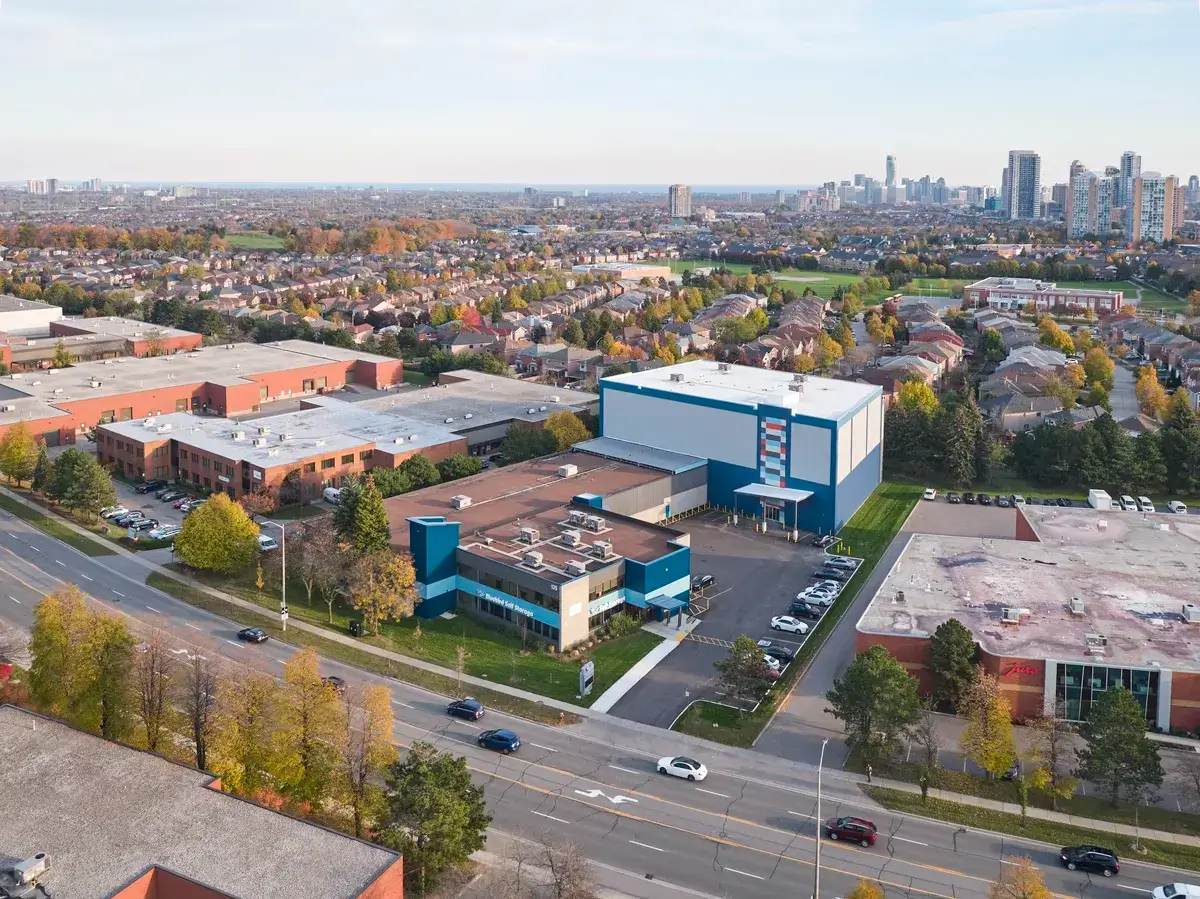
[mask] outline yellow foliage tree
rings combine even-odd
[[[1046,886],[1039,870],[1032,860],[1026,856],[1007,860],[1008,864],[1001,866],[1001,877],[991,885],[988,895],[990,899],[1050,899],[1054,895]]]
[[[932,388],[927,384],[921,381],[909,381],[901,383],[897,395],[897,401],[901,407],[908,411],[919,410],[931,415],[936,412],[939,406],[939,402]]]
[[[877,882],[862,877],[858,882],[854,889],[846,894],[846,899],[884,899],[885,893],[881,885]]]
[[[1158,379],[1156,367],[1149,365],[1143,365],[1137,370],[1135,388],[1140,410],[1144,413],[1155,418],[1160,418],[1166,409],[1169,402],[1169,395]]]
[[[281,689],[270,674],[255,671],[238,680],[221,681],[218,689],[213,738],[208,751],[212,771],[220,777],[224,789],[245,796],[253,796],[265,790],[280,776],[285,780],[296,768],[294,751],[289,753],[277,736],[277,725],[282,700]]]
[[[382,788],[384,770],[396,760],[397,754],[391,738],[394,724],[390,690],[383,686],[369,686],[358,693],[348,693],[341,721],[343,728],[340,749],[340,763],[336,772],[335,787],[342,804],[352,815],[354,836],[362,837],[365,830],[385,808],[385,799]]]
[[[175,539],[174,551],[181,561],[193,568],[229,573],[244,569],[255,560],[258,550],[259,525],[252,521],[243,507],[223,494],[215,494],[185,517],[181,531]]]
[[[0,440],[0,473],[4,474],[13,484],[31,480],[37,464],[38,450],[37,442],[24,421],[18,421],[11,425]]]
[[[548,415],[543,428],[553,434],[559,451],[565,450],[577,443],[590,439],[591,433],[578,416],[568,410],[561,410]]]
[[[386,550],[364,556],[353,565],[350,575],[351,603],[356,610],[362,612],[365,625],[373,635],[378,636],[381,622],[385,620],[412,616],[415,601],[412,587],[415,581],[415,572],[409,559]]]
[[[319,658],[310,647],[294,654],[284,665],[284,689],[286,700],[282,705],[279,735],[288,757],[295,759],[295,766],[285,784],[285,792],[296,801],[317,806],[329,797],[334,769],[338,762],[337,753],[340,748],[338,737],[342,730],[341,719],[345,711],[333,687],[322,678],[319,672]]]
[[[997,678],[980,669],[979,675],[967,691],[963,704],[968,723],[960,739],[960,751],[994,777],[1011,770],[1017,759],[1015,742],[1012,729],[1010,704],[1002,692]]]
[[[827,368],[842,358],[843,354],[843,347],[829,335],[823,331],[817,336],[815,355],[816,366],[821,369]]]

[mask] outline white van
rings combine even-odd
[[[1187,505],[1180,501],[1170,501],[1167,506],[1169,511],[1176,514],[1187,514]]]
[[[1192,885],[1176,883],[1156,887],[1151,894],[1153,899],[1200,899],[1200,887]]]
[[[1122,495],[1121,500],[1121,505],[1124,511],[1138,511],[1137,505],[1134,499],[1128,495]]]
[[[336,504],[340,501],[341,490],[338,488],[328,487],[323,490],[323,497],[327,503]]]
[[[272,551],[278,549],[279,545],[275,539],[269,536],[260,534],[257,539],[260,551]]]
[[[1152,513],[1156,511],[1153,503],[1148,497],[1142,496],[1138,496],[1137,501],[1139,510],[1144,513]]]

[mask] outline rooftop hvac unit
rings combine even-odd
[[[1102,634],[1087,634],[1085,638],[1086,651],[1090,654],[1105,654],[1107,646],[1107,636]]]
[[[19,380],[23,378],[23,374],[19,373],[13,373],[10,377],[14,380]]]
[[[271,433],[271,429],[267,426],[258,426],[258,433],[261,435],[266,435]]]
[[[16,406],[11,404],[3,406],[0,411],[7,412],[16,412]]]
[[[523,554],[523,564],[529,567],[536,568],[540,568],[543,564],[544,560],[543,553],[536,551],[530,551]]]
[[[569,560],[564,563],[564,570],[569,574],[573,576],[579,576],[586,575],[588,570],[584,562],[577,560]]]
[[[258,437],[253,439],[252,444],[256,447],[265,447],[267,443],[266,438]]]
[[[469,495],[458,495],[452,496],[450,501],[453,508],[457,510],[461,510],[466,508],[472,504],[472,500]]]
[[[235,441],[241,441],[245,439],[246,435],[245,430],[234,430],[231,435],[232,439]]]
[[[395,437],[393,442],[396,444],[403,444],[405,441],[405,437],[401,436],[397,436],[399,437]]]
[[[806,383],[807,379],[807,374],[803,373],[795,373],[793,376],[793,382],[802,384]]]
[[[731,370],[731,364],[726,362],[718,362],[718,370],[722,372],[727,372]]]
[[[606,529],[606,520],[601,517],[593,515],[588,515],[585,520],[584,525],[587,529],[596,532]]]
[[[905,591],[897,591],[895,598],[895,603],[906,603]]]
[[[575,547],[580,545],[582,540],[580,531],[573,529],[569,529],[562,532],[561,536],[563,544],[569,547]]]
[[[529,527],[522,527],[520,530],[520,541],[532,544],[536,542],[540,539],[540,533],[537,528]]]
[[[1005,607],[1002,611],[1002,618],[1001,620],[1003,624],[1020,624],[1023,616],[1029,614],[1028,610],[1012,607]]]
[[[611,558],[613,554],[613,546],[610,542],[604,541],[595,541],[592,545],[592,553],[597,557],[603,559]]]
[[[803,394],[805,389],[805,384],[801,382],[793,382],[788,385],[789,390],[798,394]]]
[[[31,857],[11,865],[10,872],[18,887],[25,887],[34,885],[48,872],[50,865],[50,858],[46,853],[40,852]],[[22,891],[16,895],[25,896],[26,892]]]
[[[1085,615],[1085,605],[1083,600],[1077,597],[1071,599],[1069,605],[1069,610],[1071,615],[1081,617]]]
[[[1200,624],[1200,606],[1191,603],[1187,603],[1182,606],[1182,615],[1185,622],[1189,624]]]
[[[578,467],[574,464],[564,464],[558,468],[558,476],[561,478],[567,478],[572,477],[578,474]]]
[[[293,434],[290,432],[282,432],[279,436],[281,442],[284,441],[290,440],[293,438]]]
[[[681,372],[669,373],[669,380],[673,382],[684,382],[684,374]]]
[[[150,429],[155,426],[155,421],[153,417],[148,417],[143,420],[143,427]]]
[[[569,512],[568,519],[571,524],[581,526],[584,522],[587,516],[587,513],[581,510],[570,510]]]
[[[161,434],[171,431],[172,427],[171,423],[165,423],[157,427],[157,432]]]

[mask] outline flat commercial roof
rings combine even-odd
[[[881,393],[881,387],[856,382],[807,376],[801,393],[789,389],[795,382],[794,374],[749,366],[731,365],[722,370],[721,364],[711,360],[697,360],[604,379],[603,386],[618,385],[653,389],[689,398],[709,399],[756,408],[761,403],[790,409],[796,414],[837,421]],[[671,376],[682,376],[681,380],[673,380]]]
[[[445,424],[461,434],[507,421],[540,422],[556,410],[578,412],[595,407],[600,398],[595,394],[471,371],[454,371],[441,376],[447,382],[431,388],[403,388],[384,396],[356,401],[355,405],[380,411],[400,413],[424,422]]]
[[[335,453],[370,443],[387,452],[396,453],[420,450],[461,439],[451,430],[402,416],[380,413],[328,397],[319,397],[314,407],[270,416],[259,416],[244,424],[232,419],[180,412],[142,420],[115,422],[103,426],[106,431],[140,442],[164,439],[172,439],[223,458],[244,461],[262,468],[293,464],[318,455]],[[254,446],[255,439],[266,440],[265,446]],[[234,433],[244,434],[235,440]]]
[[[1181,613],[1184,603],[1200,604],[1200,524],[1188,516],[1025,506],[1023,511],[1042,542],[915,534],[857,624],[861,633],[927,637],[946,619],[958,618],[988,653],[1013,657],[1096,663],[1200,672],[1200,626],[1186,624]],[[1001,624],[1003,608],[1027,609],[1030,613],[1019,625]],[[1105,655],[1087,655],[1087,635],[1107,636]],[[1072,615],[1068,604],[1076,597],[1084,602],[1083,615]],[[904,602],[895,601],[902,590]]]
[[[556,541],[568,518],[568,507],[573,497],[584,494],[611,495],[661,479],[663,473],[577,452],[569,452],[482,473],[472,477],[386,499],[393,544],[407,550],[409,543],[408,518],[438,516],[461,524],[459,547],[516,565],[524,553],[534,548],[542,552],[548,564],[558,565],[570,559],[587,559]],[[612,542],[614,554],[646,563],[679,548],[670,543],[676,533],[666,528],[613,517],[601,510],[589,508],[588,512],[604,518],[608,529],[601,532],[580,531],[585,545],[600,540]],[[543,540],[555,538],[555,542],[536,546],[517,541],[522,527],[537,527]],[[458,511],[451,504],[451,496],[469,495],[472,504]],[[559,467],[568,464],[577,465],[578,473],[571,477],[559,477]],[[553,580],[553,574],[542,570],[539,574]]]
[[[164,868],[241,899],[294,899],[356,897],[398,859],[395,853],[263,808],[208,787],[212,776],[106,740],[12,706],[0,706],[0,808],[0,846],[7,857],[26,858],[45,851],[52,863],[49,882],[56,899],[105,899],[153,867]]]
[[[38,301],[23,299],[14,295],[6,294],[0,294],[0,313],[15,311],[44,310],[59,308],[52,305]]]
[[[573,448],[577,451],[655,469],[673,474],[677,474],[708,464],[706,459],[696,457],[609,437],[602,436],[575,444]]]
[[[57,321],[56,325],[63,325],[93,334],[122,338],[126,340],[140,340],[155,337],[162,339],[189,336],[199,336],[194,332],[172,327],[152,324],[144,321],[114,316],[102,316],[93,318],[75,317],[65,317]]]

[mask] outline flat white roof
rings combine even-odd
[[[618,385],[639,388],[647,388],[687,397],[743,405],[752,410],[763,404],[787,408],[796,414],[836,421],[882,393],[880,386],[806,375],[802,393],[790,389],[795,382],[794,374],[749,366],[731,365],[721,369],[722,364],[711,360],[695,360],[661,368],[606,378],[601,381],[601,388]]]

